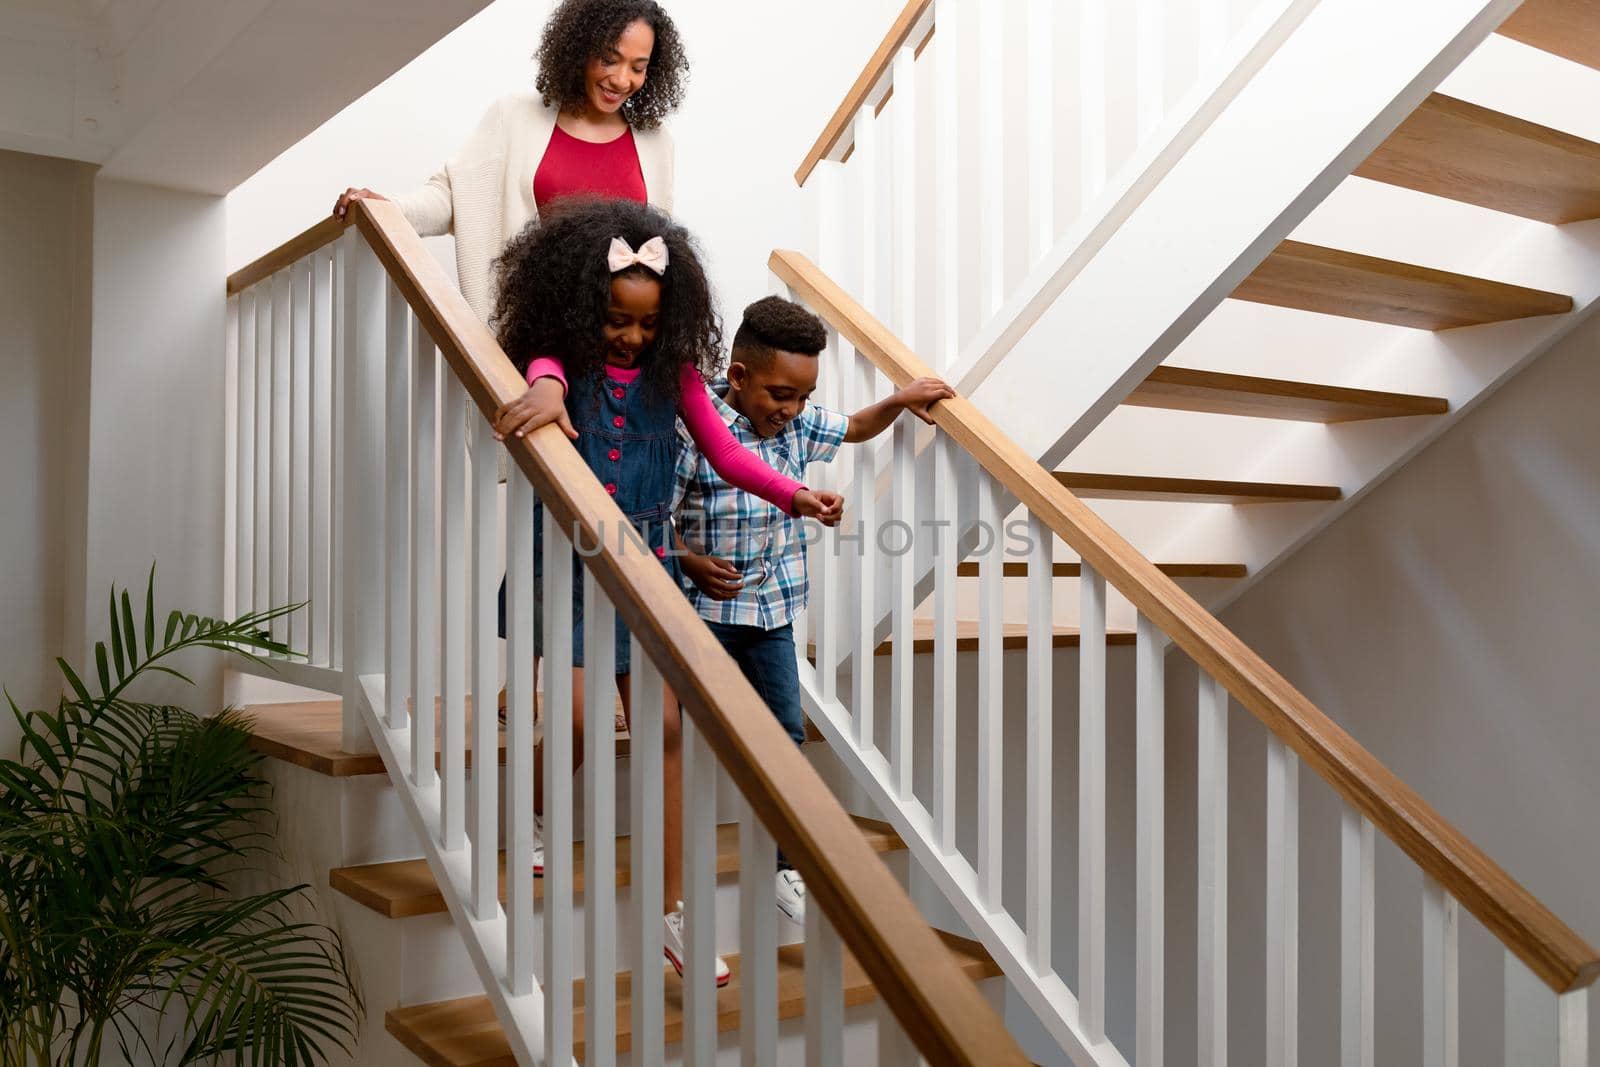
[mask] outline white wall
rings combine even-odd
[[[732,5],[723,0],[674,0],[668,6],[685,39],[693,67],[688,99],[670,127],[677,145],[676,215],[701,239],[731,329],[744,305],[768,292],[765,262],[774,246],[810,246],[812,229],[804,200],[791,175],[901,6],[896,0],[819,0],[798,14],[793,5],[770,0]],[[237,268],[318,220],[345,185],[363,185],[385,192],[406,192],[448,159],[495,96],[531,87],[535,69],[531,57],[549,4],[523,0],[498,0],[237,188],[228,199],[228,270]],[[434,252],[453,267],[447,239],[439,240]]]
[[[105,636],[105,598],[111,583],[131,587],[138,604],[151,562],[157,563],[157,607],[218,615],[222,613],[224,453],[224,206],[221,198],[105,179],[95,182],[93,297],[86,529],[82,594],[89,642]],[[171,697],[201,713],[215,710],[220,698],[221,657],[209,653],[186,663],[199,689],[157,683],[140,695],[153,699]]]
[[[89,296],[84,277],[90,250],[89,216],[93,168],[74,162],[0,151],[0,368],[6,382],[0,396],[0,685],[26,710],[51,703],[62,687],[52,658],[64,651],[68,508],[64,482],[75,437],[85,432],[84,422],[70,415],[88,397],[82,377],[84,333],[78,326]],[[18,731],[8,711],[0,716],[0,756],[14,758]]]

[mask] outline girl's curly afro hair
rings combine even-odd
[[[610,241],[619,236],[636,250],[650,238],[660,236],[668,246],[669,266],[661,277],[661,305],[655,340],[641,357],[643,380],[654,394],[678,401],[681,365],[690,363],[708,380],[721,370],[722,332],[710,285],[690,233],[653,207],[627,200],[574,197],[553,202],[540,220],[531,223],[512,239],[497,262],[499,293],[491,324],[501,345],[523,374],[534,356],[558,356],[574,389],[585,381],[600,389],[606,355],[602,332],[610,302],[612,275],[607,261]],[[655,280],[656,274],[637,264],[616,275],[635,274]]]
[[[624,102],[620,111],[630,126],[640,130],[654,129],[681,104],[690,65],[675,24],[656,0],[563,0],[546,22],[536,57],[539,69],[535,85],[546,105],[565,111],[581,107],[586,99],[585,70],[589,60],[600,57],[617,42],[625,28],[637,20],[650,25],[655,39],[646,79],[642,87]]]

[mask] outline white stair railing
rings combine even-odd
[[[526,385],[394,208],[367,200],[353,207],[351,228],[325,221],[230,279],[238,468],[227,511],[233,531],[235,611],[303,594],[310,604],[308,628],[287,632],[308,642],[313,665],[285,675],[344,695],[346,748],[379,752],[518,1063],[585,1064],[665,1062],[669,981],[664,975],[665,753],[678,740],[666,690],[682,705],[684,897],[688,937],[682,993],[682,1063],[711,1064],[718,1054],[716,796],[725,777],[740,798],[740,1026],[743,1063],[775,1063],[778,1050],[778,932],[773,876],[778,843],[808,882],[806,936],[807,1062],[838,1063],[844,1024],[843,962],[847,945],[889,1010],[879,1025],[893,1062],[1026,1063],[1003,1023],[780,726],[563,436],[545,431],[515,442],[505,521],[508,636],[503,824],[494,770],[501,747],[497,718],[496,444],[484,418]],[[632,631],[631,728],[628,775],[631,887],[627,909],[618,908],[616,739],[610,727],[617,613]],[[548,669],[535,699],[533,613],[540,602],[551,663],[571,658],[573,584],[584,582],[585,693],[574,693],[570,670]],[[535,738],[543,730],[543,893],[533,877]],[[618,1048],[616,977],[630,971],[631,1057]],[[534,598],[534,498],[543,504],[546,567],[540,599]],[[589,708],[580,785],[572,773],[574,705]],[[498,894],[500,840],[506,844],[505,905]],[[581,838],[584,893],[574,892]],[[582,1029],[576,1023],[577,982],[583,981]]]
[[[1458,1062],[1462,957],[1456,948],[1462,908],[1503,944],[1507,1019],[1505,1063],[1585,1066],[1589,986],[1600,976],[1600,955],[1116,533],[964,398],[938,403],[936,439],[917,456],[896,457],[895,483],[931,485],[932,520],[920,519],[902,496],[811,545],[819,579],[808,622],[817,664],[800,664],[807,712],[908,845],[921,868],[981,940],[1054,1039],[1076,1063],[1160,1065],[1166,1045],[1166,791],[1173,769],[1164,747],[1166,652],[1180,650],[1198,667],[1194,802],[1197,855],[1195,971],[1198,1063],[1218,1067],[1240,1060],[1296,1064],[1304,1002],[1299,992],[1301,761],[1338,796],[1344,815],[1312,839],[1340,841],[1339,1049],[1342,1064],[1368,1064],[1403,1053],[1376,1047],[1376,925],[1420,922],[1422,1063],[1449,1067]],[[849,409],[878,373],[896,387],[932,371],[899,339],[802,255],[777,251],[770,262],[777,279],[830,326],[822,380],[857,384],[832,397]],[[1107,839],[1117,822],[1107,796],[1108,643],[1135,643],[1133,720],[1135,725],[1135,919],[1131,936],[1112,927],[1107,914]],[[1051,840],[1055,839],[1055,629],[1050,578],[1059,556],[1080,568],[1077,655],[1077,885],[1052,884]],[[1238,859],[1229,860],[1230,715],[1235,700],[1266,726],[1262,912],[1252,916],[1238,910]],[[1229,1040],[1230,944],[1243,922],[1258,922],[1265,974],[1261,1057]],[[884,693],[872,642],[834,660],[850,618],[872,618],[875,586],[841,584],[844,561],[894,572],[888,707],[870,702]],[[858,560],[863,549],[888,555],[879,536],[892,528],[897,550],[911,537],[938,544],[921,632],[907,606],[907,572]],[[1006,821],[1006,674],[1020,666],[1026,672],[1024,745],[1021,825]],[[1136,1000],[1131,1047],[1119,1048],[1107,1037],[1108,956],[1134,960]],[[976,558],[980,582],[975,643],[956,626],[956,561],[964,548]],[[1379,830],[1408,858],[1415,878],[1376,893],[1373,840]],[[1025,625],[1006,626],[1002,582],[1007,561],[1027,565]],[[925,791],[910,789],[914,722],[931,729],[931,781]],[[1076,920],[1077,957],[1070,986],[1051,950],[1053,925]],[[1138,614],[1134,633],[1107,635],[1107,588],[1127,599]],[[963,716],[976,740],[976,777],[959,779],[953,752]],[[932,660],[932,693],[917,692],[909,666],[915,634]],[[976,701],[956,701],[958,673],[976,670]],[[977,515],[976,547],[956,545],[957,522]],[[1026,659],[1008,661],[1005,648],[1014,637],[1026,642]],[[1391,988],[1413,970],[1394,966],[1380,977]],[[972,825],[957,831],[957,812],[973,812]]]

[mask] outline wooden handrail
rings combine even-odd
[[[1600,976],[1600,955],[1412,790],[1133,547],[963,397],[935,404],[934,420],[993,477],[1046,524],[1266,726],[1466,908],[1556,993],[1587,987]],[[934,371],[802,254],[775,250],[769,268],[897,386]]]
[[[918,1048],[930,1062],[973,1065],[1028,1063],[1002,1021],[957,963],[817,773],[799,751],[654,555],[632,538],[616,536],[626,518],[558,428],[550,426],[506,446],[555,519],[583,543],[603,546],[587,563],[634,636],[641,642],[755,813],[806,879],[808,897],[822,908]],[[523,393],[527,386],[484,323],[476,317],[397,208],[387,202],[364,200],[352,205],[353,220],[484,417]]]
[[[932,5],[934,0],[909,0],[835,112],[795,173],[796,183],[802,187],[818,163],[831,155],[849,130],[855,114],[868,100],[873,89],[888,72],[899,49],[905,45]],[[927,44],[925,37],[918,45],[918,51]],[[930,28],[928,38],[934,31]]]
[[[337,219],[330,215],[313,226],[280,245],[229,276],[226,285],[227,295],[233,296],[289,266],[305,256],[337,240],[349,224],[347,220]]]

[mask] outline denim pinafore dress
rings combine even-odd
[[[668,397],[652,396],[642,374],[629,383],[609,377],[573,384],[566,407],[579,436],[573,445],[631,523],[638,536],[677,578],[676,560],[671,551],[670,507],[679,442],[676,404]],[[574,547],[572,603],[572,667],[584,665],[582,556],[594,548],[586,542]],[[542,505],[536,501],[534,538],[535,586],[534,630],[536,655],[543,656],[543,553],[544,517]],[[630,674],[631,640],[619,614],[616,619],[615,674]],[[506,636],[505,583],[500,590],[499,633]],[[626,531],[605,530],[605,544],[615,549]]]

